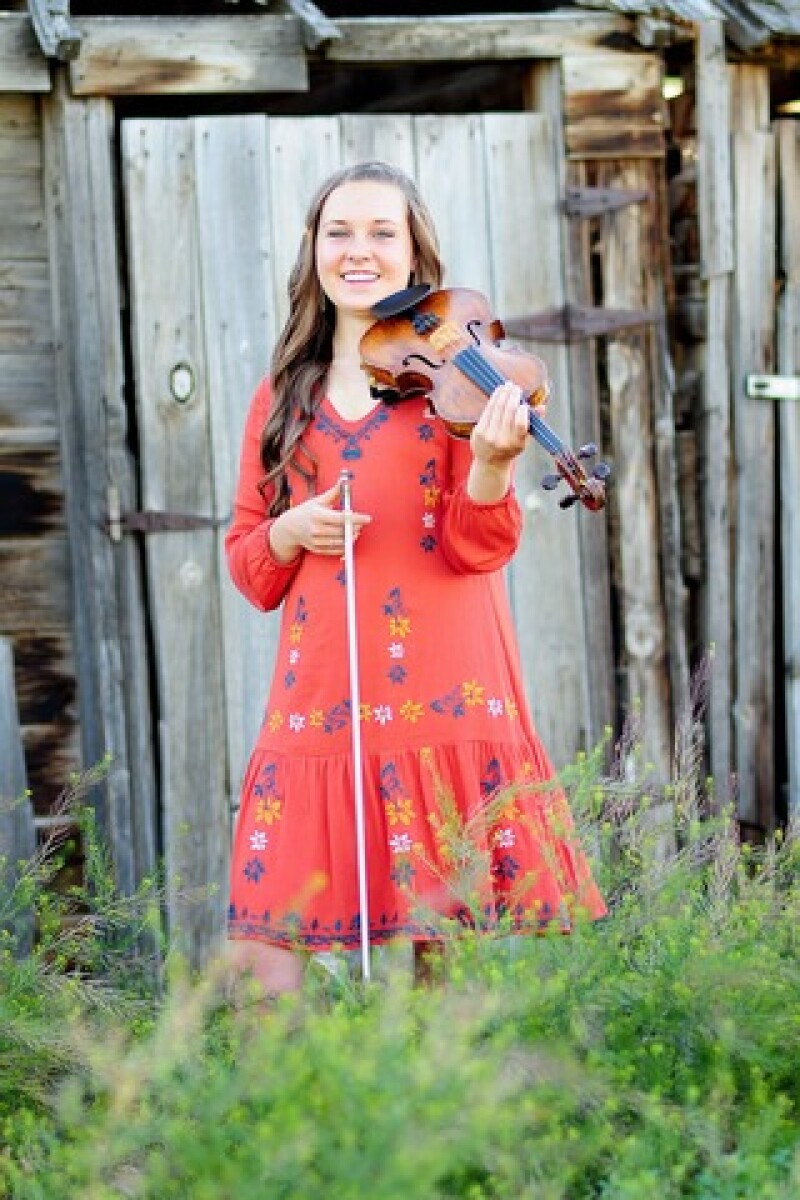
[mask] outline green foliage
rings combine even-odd
[[[269,1200],[358,1199],[575,1200],[796,1200],[800,1190],[800,843],[793,829],[760,849],[740,845],[730,813],[713,811],[713,796],[702,776],[696,718],[689,715],[668,795],[650,789],[634,730],[627,730],[607,771],[607,745],[583,756],[564,774],[574,814],[612,912],[607,920],[524,940],[463,934],[448,939],[441,984],[413,988],[401,946],[380,953],[374,983],[362,988],[342,958],[338,975],[313,962],[303,995],[282,1000],[267,1014],[228,1005],[220,963],[193,981],[174,963],[162,996],[151,984],[152,1023],[128,1012],[110,1025],[87,981],[82,992],[60,991],[55,1011],[45,987],[62,988],[45,959],[0,967],[24,1001],[2,998],[3,1016],[22,1011],[43,1037],[42,1013],[55,1013],[60,1046],[45,1074],[33,1060],[46,1042],[0,1039],[1,1064],[17,1082],[0,1093],[9,1144],[0,1162],[0,1194],[19,1200],[132,1197],[148,1200],[215,1200],[248,1194]],[[93,949],[87,961],[112,970],[114,1003],[147,1000],[141,971],[126,992],[123,945],[119,961]],[[106,908],[125,905],[95,882]],[[59,1078],[52,1106],[42,1091]],[[24,1074],[38,1085],[27,1093],[19,1081]]]

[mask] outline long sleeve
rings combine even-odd
[[[489,504],[477,504],[467,493],[467,478],[472,457],[469,442],[455,441],[452,442],[450,483],[442,501],[442,552],[454,571],[482,573],[498,570],[510,561],[519,545],[523,522],[521,510],[513,486],[500,501]]]
[[[302,552],[292,563],[286,564],[276,561],[270,546],[269,531],[274,519],[267,518],[268,502],[257,488],[265,475],[260,456],[260,437],[268,414],[271,394],[268,381],[263,381],[255,393],[246,422],[241,452],[239,474],[234,501],[233,518],[225,539],[225,547],[230,574],[235,586],[254,606],[266,611],[277,608],[283,599],[303,558]]]

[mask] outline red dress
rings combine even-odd
[[[347,421],[324,399],[304,438],[317,461],[319,491],[332,487],[344,468],[352,473],[352,507],[373,517],[354,545],[370,935],[373,944],[398,934],[425,940],[462,925],[490,930],[536,931],[556,920],[565,929],[578,908],[594,919],[606,911],[575,837],[565,796],[551,781],[554,772],[530,720],[502,571],[518,545],[522,517],[513,491],[497,504],[477,505],[464,486],[472,455],[468,444],[453,439],[420,399],[376,408],[359,421]],[[232,578],[245,597],[264,611],[282,605],[280,640],[265,717],[244,780],[232,855],[229,936],[315,950],[359,946],[360,935],[344,565],[339,558],[303,553],[288,566],[271,556],[265,505],[256,485],[264,478],[258,448],[271,397],[265,383],[256,392],[246,426],[234,516],[225,544]],[[308,494],[300,476],[289,480],[298,502]]]

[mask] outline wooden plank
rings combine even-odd
[[[731,119],[729,79],[726,58],[724,26],[721,21],[702,21],[698,26],[696,69],[696,120],[698,144],[697,163],[697,188],[703,279],[732,271],[734,262],[733,241],[733,203],[731,185],[730,141]]]
[[[441,257],[445,266],[445,286],[474,288],[490,298],[493,291],[492,267],[489,240],[484,231],[488,229],[487,197],[484,188],[475,183],[483,180],[485,172],[483,128],[482,118],[476,114],[459,117],[422,116],[414,118],[414,141],[417,164],[416,177],[421,194],[431,213],[439,236]],[[468,205],[463,201],[466,196],[470,197]]]
[[[4,365],[7,355],[0,355],[0,441],[11,440],[17,443],[26,443],[30,440],[29,430],[37,430],[36,441],[44,437],[48,440],[57,440],[58,432],[57,408],[53,386],[40,380],[9,382],[4,379]]]
[[[214,512],[208,378],[203,339],[193,132],[190,122],[177,120],[130,121],[123,125],[123,174],[127,205],[137,415],[141,449],[142,507],[212,516]],[[225,729],[220,698],[223,693],[217,540],[212,529],[150,535],[145,544],[153,640],[156,658],[162,778],[163,830],[168,909],[172,932],[193,963],[201,962],[223,931],[229,825],[225,797],[228,768]],[[194,387],[189,395],[173,396],[169,379],[178,364],[191,372]],[[202,890],[217,884],[213,897]]]
[[[589,677],[580,584],[580,557],[577,514],[561,511],[552,496],[542,492],[538,481],[553,465],[544,451],[535,444],[517,465],[516,484],[527,518],[522,544],[509,571],[509,581],[527,687],[537,727],[557,766],[562,767],[587,743],[590,719],[588,695]],[[562,198],[553,125],[545,115],[527,114],[485,114],[486,172],[489,223],[488,236],[494,268],[494,307],[500,319],[564,304],[564,285],[560,227]],[[527,349],[541,352],[554,384],[554,396],[547,422],[566,443],[572,443],[572,418],[565,347],[525,345]]]
[[[38,44],[30,18],[27,14],[0,12],[0,93],[27,93],[46,92],[50,90],[50,76],[47,62]]]
[[[131,492],[123,382],[116,217],[113,111],[105,100],[79,101],[69,95],[63,75],[44,106],[45,155],[57,338],[57,380],[68,527],[70,532],[73,629],[79,688],[82,762],[92,766],[108,751],[113,760],[103,785],[94,795],[101,830],[113,854],[117,885],[126,893],[155,868],[156,841],[153,814],[154,785],[149,702],[135,709],[135,700],[146,685],[148,667],[142,628],[144,619],[136,596],[139,566],[134,546],[112,547],[105,529],[109,485],[118,489],[125,504]]]
[[[770,73],[766,67],[745,63],[738,63],[729,69],[731,123],[734,130],[753,130],[770,131]]]
[[[652,388],[648,340],[651,335],[643,330],[608,340],[607,365],[615,470],[612,492],[615,518],[618,523],[619,575],[617,581],[621,613],[622,661],[627,705],[639,705],[643,748],[657,781],[663,784],[671,778],[671,720],[666,657],[667,647],[664,602],[661,588],[659,552],[659,509],[654,460]],[[603,271],[603,302],[611,307],[647,308],[646,277],[651,267],[641,208],[631,207],[608,215],[600,248]],[[598,184],[607,187],[637,188],[650,180],[640,164],[608,165],[598,171]]]
[[[387,161],[414,177],[414,155],[411,120],[410,116],[394,115],[367,115],[351,116],[343,115],[341,121],[342,166],[376,158]]]
[[[4,260],[0,259],[0,357],[10,353],[18,353],[24,348],[29,351],[35,349],[37,357],[49,350],[52,355],[53,343],[50,283],[50,272],[46,262],[39,260]]]
[[[28,94],[0,94],[0,125],[4,137],[39,138],[41,134],[41,126],[37,96]],[[0,28],[3,20],[0,16]]]
[[[800,819],[800,503],[800,403],[785,401],[778,403],[780,470],[780,519],[782,574],[782,608],[784,632],[784,678],[788,763],[788,807],[793,820]],[[780,300],[778,327],[778,372],[790,375],[800,375],[800,123],[785,119],[776,123],[779,157],[778,183],[781,215],[780,244],[784,284]]]
[[[16,697],[13,654],[10,642],[4,637],[0,637],[0,884],[6,896],[19,880],[19,863],[32,857],[35,851],[35,833],[31,801],[26,793],[27,778]],[[13,938],[13,949],[16,954],[23,955],[29,952],[33,941],[33,914],[28,910],[19,911],[12,909],[12,919],[8,930]]]
[[[269,356],[276,334],[272,279],[273,243],[269,198],[266,120],[261,115],[247,117],[199,119],[193,121],[203,330],[206,352],[213,463],[214,512],[224,519],[231,511],[243,429],[253,391],[268,370]],[[248,604],[234,589],[223,557],[223,529],[218,536],[218,546],[225,683],[225,714],[230,768],[227,783],[229,812],[237,807],[242,777],[259,729],[277,645],[279,624],[273,613],[266,615]]]
[[[37,629],[22,630],[11,638],[15,663],[19,717],[22,726],[70,725],[77,727],[77,696],[75,663],[70,628],[65,625],[63,629],[42,632]],[[62,778],[59,783],[64,784],[66,779]]]
[[[62,530],[64,522],[63,499],[63,484],[57,447],[51,446],[24,448],[6,446],[0,439],[0,538],[46,536],[51,533]]]
[[[44,632],[63,628],[66,614],[70,611],[69,547],[65,536],[51,536],[0,541],[0,592],[2,611],[2,626],[5,633],[36,629]]]
[[[88,17],[72,21],[82,38],[80,55],[69,66],[72,91],[76,95],[131,95],[211,93],[300,92],[308,90],[308,75],[300,22],[291,16],[266,14],[255,16],[197,17]]]
[[[617,713],[615,667],[613,657],[608,521],[589,514],[581,514],[578,523],[581,565],[581,580],[587,660],[590,665],[589,708],[589,745],[597,745],[607,729],[615,727]],[[579,444],[593,442],[599,447],[601,459],[606,457],[600,413],[597,380],[597,343],[595,339],[587,339],[570,345],[567,352],[568,383],[573,416],[574,439]],[[570,304],[593,305],[590,243],[590,226],[586,221],[571,220],[561,215],[561,236],[564,258],[565,298]],[[527,79],[526,106],[547,114],[554,123],[557,148],[564,147],[563,124],[563,93],[561,63],[535,64]],[[565,195],[568,183],[583,187],[588,181],[587,164],[580,162],[567,163],[564,151],[559,149],[559,185]]]
[[[774,369],[775,289],[775,151],[773,134],[747,131],[733,134],[734,177],[738,182],[735,197],[735,271],[733,281],[733,405],[736,508],[734,553],[735,643],[734,740],[739,815],[748,822],[770,829],[775,817],[774,685],[775,421],[774,404],[747,398],[743,384],[748,373],[771,373]]]
[[[301,244],[307,209],[317,189],[331,172],[338,169],[342,162],[340,124],[336,117],[271,118],[268,124],[270,210],[273,224],[272,241],[274,256],[274,309],[277,329],[282,327],[288,315],[288,280]],[[298,144],[303,146],[303,154],[297,154]]]
[[[665,117],[661,89],[662,63],[655,55],[610,53],[600,56],[576,56],[570,53],[563,59],[564,132],[569,158],[626,158],[659,157],[663,156]]]
[[[380,17],[336,18],[336,24],[343,37],[325,48],[325,56],[328,61],[378,63],[497,60],[536,58],[559,58],[567,53],[591,55],[604,52],[613,41],[631,36],[631,24],[625,17],[594,11],[564,10],[533,17],[519,14],[487,15],[463,14],[453,17]]]

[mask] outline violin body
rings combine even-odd
[[[604,508],[607,465],[600,463],[588,475],[580,460],[593,456],[597,448],[587,445],[577,455],[567,448],[534,410],[548,399],[550,387],[544,361],[517,348],[497,345],[504,336],[503,324],[493,316],[487,300],[481,293],[468,289],[431,290],[424,285],[391,295],[372,309],[377,319],[360,341],[362,364],[375,391],[392,393],[391,403],[425,395],[452,435],[468,439],[494,389],[508,380],[520,386],[523,402],[529,404],[529,428],[532,435],[552,455],[559,473],[542,481],[548,491],[563,479],[574,493],[561,500],[562,508],[579,500],[592,512]]]

